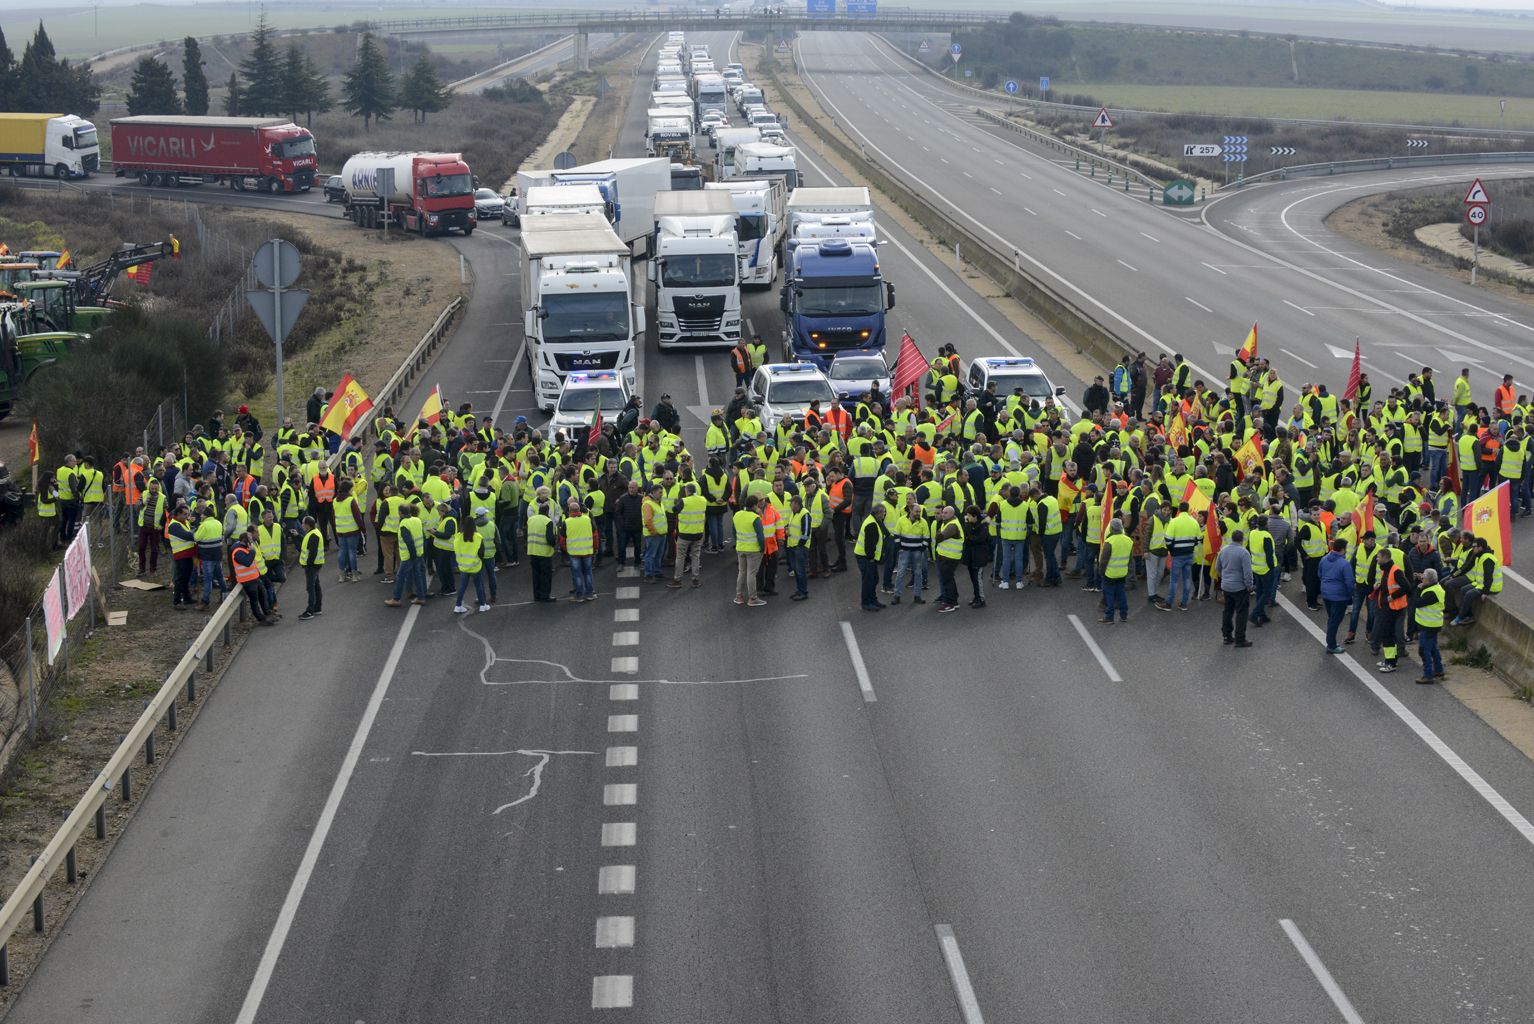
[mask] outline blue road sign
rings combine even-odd
[[[1008,80],[1004,87],[1006,92],[1010,94],[1016,94],[1019,90],[1019,84],[1014,80]]]
[[[1222,158],[1224,162],[1246,162],[1248,159],[1248,155],[1245,151],[1239,152],[1226,151]]]
[[[1049,92],[1050,87],[1050,78],[1047,76],[1041,76],[1039,79],[1039,89],[1041,94]]]
[[[1228,146],[1237,145],[1243,145],[1247,144],[1249,140],[1247,136],[1224,136],[1223,141],[1224,145]]]
[[[955,57],[958,57],[962,55],[962,45],[956,42],[950,46],[950,54]]]
[[[812,17],[831,17],[835,15],[836,5],[836,0],[806,0],[807,14]]]
[[[846,11],[849,16],[877,16],[877,0],[846,0]]]

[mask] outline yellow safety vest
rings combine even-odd
[[[300,546],[300,564],[306,566],[310,565],[321,566],[325,565],[325,542],[323,533],[318,528],[307,531]],[[314,538],[318,543],[314,545],[314,554],[310,554],[309,538]]]
[[[1442,627],[1444,620],[1444,608],[1445,592],[1442,586],[1436,584],[1421,588],[1418,596],[1437,595],[1438,601],[1431,605],[1423,605],[1419,604],[1414,613],[1417,625],[1421,627],[1434,628]]]
[[[760,552],[762,548],[757,536],[756,528],[761,519],[757,513],[743,509],[734,514],[732,521],[735,533],[735,545],[738,553],[751,553]]]
[[[594,555],[594,535],[592,521],[589,516],[580,515],[565,518],[566,546],[567,553],[572,557],[582,557]]]
[[[552,523],[551,517],[536,512],[527,519],[527,550],[530,557],[552,557],[554,550],[553,546],[548,542],[547,532]]]
[[[681,498],[681,508],[678,518],[678,535],[695,536],[700,535],[704,532],[708,500],[697,494]]]
[[[1103,543],[1109,547],[1109,557],[1103,574],[1106,579],[1113,580],[1126,579],[1129,573],[1130,563],[1134,542],[1129,536],[1121,533],[1108,536]]]
[[[457,570],[461,573],[471,575],[480,571],[483,565],[482,556],[482,543],[479,536],[466,537],[461,533],[453,539],[453,545]]]

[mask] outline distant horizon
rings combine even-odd
[[[1534,14],[1534,0],[1368,0],[1380,6],[1428,11],[1438,9]],[[1021,0],[1018,8],[1043,7],[1064,10],[1077,6],[1088,9],[1104,7],[1165,6],[1165,0]],[[261,0],[97,0],[101,7],[124,7],[145,4],[156,6],[261,6]],[[42,15],[79,12],[97,5],[87,2],[50,6],[34,0],[0,0],[0,12],[35,12]],[[1234,8],[1245,6],[1307,6],[1306,0],[1224,0],[1209,4],[1210,11],[1228,14]],[[423,6],[420,0],[334,0],[334,4],[320,4],[337,8]],[[499,0],[481,6],[514,8],[559,6],[552,0]],[[620,0],[574,0],[578,4],[623,9],[631,5]],[[298,5],[312,10],[316,5],[294,0],[268,0],[274,9]],[[901,6],[925,6],[920,0],[902,0]],[[450,0],[426,0],[425,6],[432,6],[434,2],[463,6]],[[1325,6],[1348,6],[1347,0],[1336,0],[1335,4],[1319,0]],[[964,7],[964,0],[956,0],[956,6]]]

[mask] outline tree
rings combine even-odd
[[[428,54],[422,53],[404,76],[399,91],[400,106],[412,110],[414,121],[425,122],[427,114],[445,109],[451,101],[452,95],[443,88]]]
[[[209,87],[198,42],[195,37],[189,36],[184,39],[183,78],[184,104],[186,113],[198,116],[207,115],[209,107]]]
[[[3,31],[0,31],[0,111],[12,109],[13,99],[17,86],[17,70],[15,58],[5,39]]]
[[[356,61],[343,79],[343,97],[347,113],[363,118],[365,130],[369,130],[372,119],[386,120],[396,107],[393,77],[388,70],[387,62],[370,32],[364,32],[360,38]]]
[[[8,91],[7,105],[16,111],[37,112],[64,110],[87,117],[95,113],[99,106],[100,89],[88,64],[74,66],[57,58],[52,44],[41,21],[36,34],[26,47],[13,79],[14,87]]]
[[[242,114],[243,90],[237,74],[232,72],[227,82],[226,93],[224,100],[224,111],[227,116],[238,116]]]
[[[250,52],[240,63],[239,70],[243,84],[241,96],[241,113],[248,115],[269,115],[281,113],[284,105],[283,84],[283,62],[274,45],[270,27],[267,23],[263,11],[252,34]]]
[[[324,113],[333,108],[330,81],[319,69],[306,52],[304,56],[304,75],[306,84],[304,110],[307,124],[312,126],[312,117],[314,113]]]
[[[126,102],[129,115],[158,115],[177,114],[182,112],[182,105],[177,94],[176,81],[169,66],[152,55],[145,55],[135,63]]]

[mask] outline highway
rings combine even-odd
[[[567,36],[520,57],[454,83],[449,87],[452,91],[477,93],[501,83],[510,78],[528,77],[557,67],[572,60],[574,56],[575,36]],[[604,50],[620,39],[622,35],[597,33],[589,36],[589,53],[594,58],[599,57]]]
[[[1251,652],[1219,645],[1214,604],[1153,617],[1136,593],[1128,626],[1099,627],[1091,594],[990,593],[990,607],[938,619],[930,606],[860,614],[854,578],[815,581],[810,602],[748,610],[729,603],[732,568],[711,556],[701,591],[653,589],[604,569],[594,605],[533,607],[525,570],[503,571],[493,612],[456,619],[443,601],[403,612],[382,608],[377,584],[327,585],[325,616],[252,635],[12,1011],[12,1022],[566,1021],[763,1022],[1528,1021],[1534,1002],[1527,966],[1534,766],[1443,690],[1372,674],[1355,656],[1326,657],[1310,619],[1286,600]],[[952,116],[909,75],[858,68],[878,52],[857,36],[806,40],[812,79],[852,124],[923,180],[943,182],[956,205],[1152,338],[1173,339],[1214,370],[1254,316],[1285,346],[1321,365],[1321,305],[1342,305],[1334,289],[1241,248],[1213,227],[1126,199]],[[508,423],[531,410],[519,328],[515,233],[489,225],[452,245],[472,260],[477,289],[456,337],[425,382]],[[1012,350],[1034,355],[1076,398],[1082,382],[894,226],[884,264],[897,289],[894,329],[955,343],[966,358]],[[642,394],[703,412],[728,397],[727,357],[653,351],[641,360]],[[780,317],[773,292],[747,297],[754,329],[772,339]],[[618,155],[640,153],[644,104],[631,103]],[[1318,316],[1273,310],[1272,281]],[[824,183],[829,169],[809,153],[809,182]],[[1366,317],[1337,311],[1337,330]],[[699,36],[720,54],[731,38]],[[307,196],[284,208],[325,209]]]

